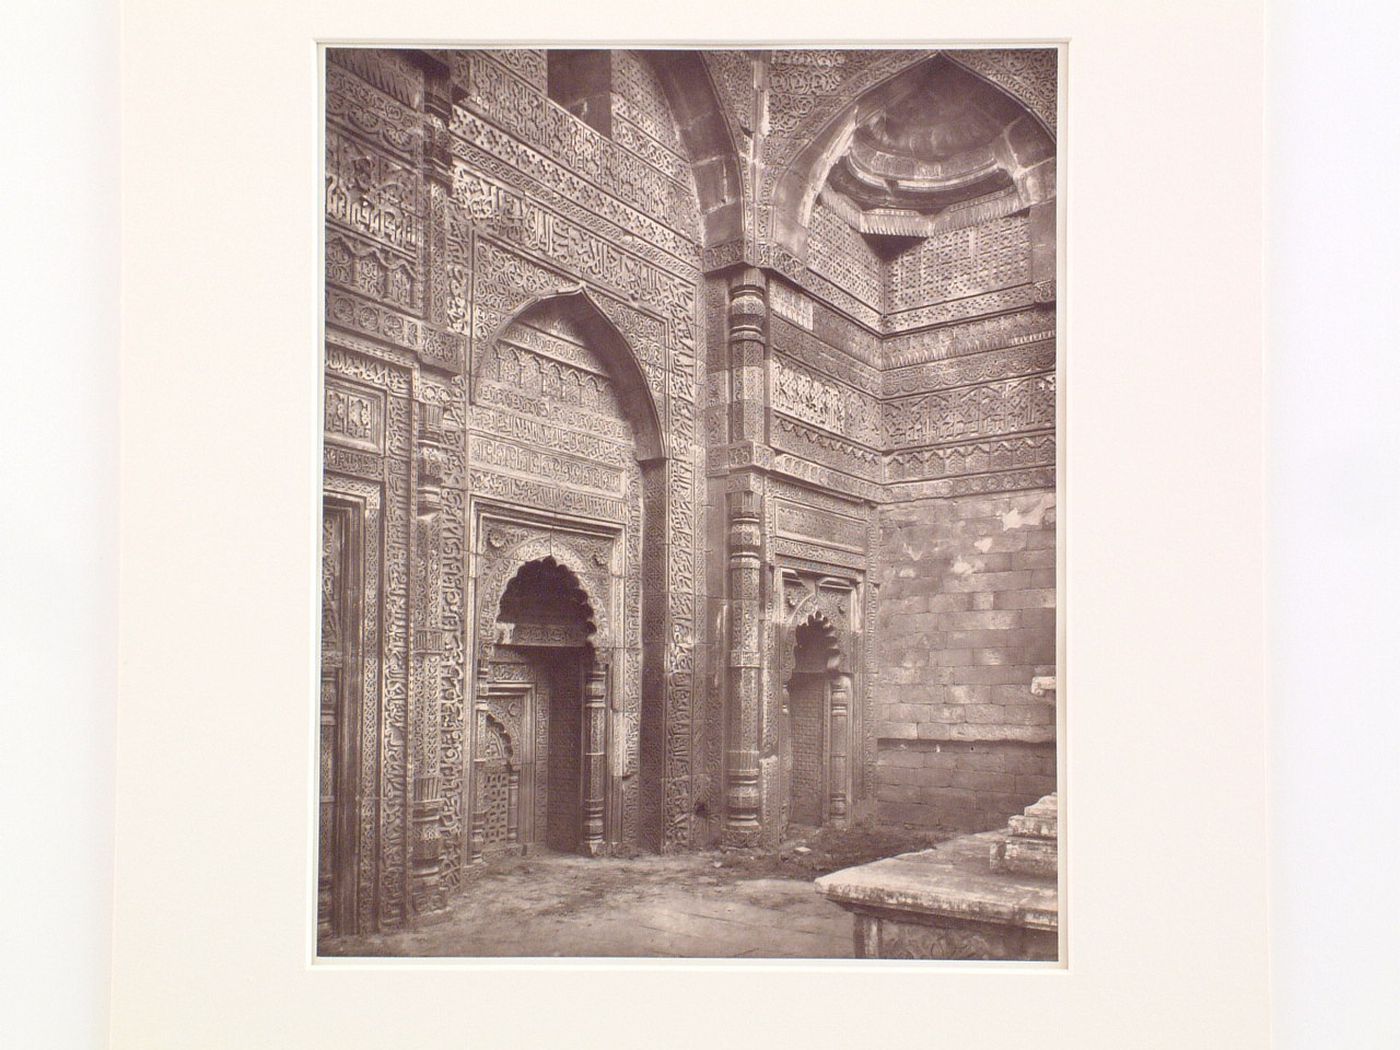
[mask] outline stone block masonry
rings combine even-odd
[[[879,820],[922,827],[943,826],[975,831],[1002,827],[1008,818],[1055,789],[1055,707],[1032,691],[1032,679],[1056,674],[1055,497],[1052,491],[1035,490],[888,505],[880,518],[881,607],[875,637],[876,678],[871,695],[877,749],[875,807]]]

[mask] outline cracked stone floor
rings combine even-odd
[[[885,856],[928,847],[948,838],[946,831],[921,832],[859,826],[811,831],[794,836],[778,850],[744,850],[597,858],[547,852],[503,858],[473,869],[447,920],[415,931],[340,937],[321,941],[321,956],[524,957],[845,958],[854,956],[852,915],[818,895],[812,880],[818,875]]]

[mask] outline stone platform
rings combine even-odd
[[[824,897],[854,914],[854,949],[857,958],[892,958],[1053,961],[1058,958],[1058,887],[1054,875],[992,869],[989,859],[1002,849],[1008,833],[1001,831],[963,836],[928,850],[895,856],[817,878],[816,887]]]

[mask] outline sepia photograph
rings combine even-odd
[[[0,1047],[88,1050],[322,1050],[949,1046],[964,1050],[1388,1050],[1399,1045],[1392,899],[1400,853],[1375,801],[1394,796],[1400,713],[1389,687],[1400,364],[1389,343],[1400,258],[1394,191],[1397,11],[1371,0],[1344,11],[1296,0],[795,3],[409,0],[17,0],[0,95],[18,162],[0,167],[9,247],[6,535],[1,848]]]
[[[1393,900],[1400,850],[1381,801],[1395,795],[1400,709],[1391,699],[1400,370],[1392,339],[1400,210],[1385,208],[1400,161],[1393,6],[1238,0],[1190,4],[865,0],[858,4],[411,0],[21,0],[6,7],[7,246],[6,490],[0,835],[1,1047],[85,1050],[342,1050],[938,1046],[970,1050],[1388,1050],[1400,1045]]]
[[[1057,127],[1061,47],[847,49],[324,48],[324,304],[320,658],[316,945],[317,957],[1060,960],[1057,560]]]

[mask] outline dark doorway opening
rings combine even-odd
[[[839,678],[840,651],[834,628],[819,612],[795,629],[793,671],[787,683],[788,771],[788,824],[818,828],[831,817],[832,688]]]
[[[511,715],[518,737],[511,748],[518,761],[519,789],[511,796],[509,826],[517,831],[501,845],[517,850],[547,849],[563,852],[586,852],[589,791],[589,723],[585,706],[585,677],[595,662],[590,639],[595,629],[590,601],[573,572],[549,556],[522,565],[502,594],[497,621],[499,642],[494,659],[503,676],[520,684],[510,692],[516,706]]]

